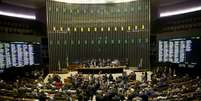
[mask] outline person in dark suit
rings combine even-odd
[[[104,76],[103,74],[103,81],[106,82],[108,78],[106,73]]]
[[[95,95],[94,88],[94,87],[92,83],[88,85],[87,90],[86,92],[89,97],[89,100],[92,100],[93,98],[94,93]]]
[[[72,100],[71,95],[71,93],[69,92],[67,92],[66,97],[66,101],[71,101]]]
[[[145,81],[147,81],[147,76],[148,76],[147,72],[145,72]]]
[[[142,101],[148,101],[148,97],[147,93],[143,91],[143,92],[140,96],[142,99]]]
[[[143,101],[148,101],[148,95],[144,94],[141,96],[142,100]]]
[[[123,86],[125,86],[122,88],[128,88],[128,76],[126,72],[123,72],[122,78],[123,82]]]
[[[125,61],[126,69],[129,69],[129,61],[127,57]]]
[[[96,101],[104,101],[104,96],[101,95],[103,94],[97,94],[96,97]]]
[[[88,101],[90,98],[90,94],[89,96],[88,92],[84,91],[83,94],[83,101]]]
[[[107,91],[104,96],[104,101],[111,101],[110,96],[110,95]]]
[[[116,94],[113,98],[112,96],[112,101],[120,101],[122,99],[118,96]]]
[[[81,89],[79,87],[76,92],[77,92],[77,97],[78,101],[82,101],[83,99],[83,93]]]
[[[39,101],[46,101],[46,96],[44,92],[41,92],[39,95],[39,99],[38,97]]]
[[[135,72],[131,72],[130,75],[130,79],[131,81],[136,80],[136,76]]]
[[[111,73],[109,76],[109,81],[113,81],[113,77]]]

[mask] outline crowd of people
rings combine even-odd
[[[111,67],[117,67],[121,65],[129,66],[128,65],[128,59],[125,59],[121,61],[122,60],[115,59],[111,59],[107,58],[109,59],[106,59],[102,58],[104,59],[98,58],[100,59],[91,59],[85,60],[80,62],[82,68],[96,68]]]
[[[60,76],[55,74],[48,76],[48,81],[49,82],[45,83],[41,75],[37,79],[23,78],[19,78],[14,81],[8,81],[0,80],[0,97],[1,99],[7,96],[13,97],[13,99],[27,98],[34,99],[38,99],[42,101],[48,100],[53,101],[57,100],[62,101],[95,101],[93,100],[100,101],[146,101],[150,100],[155,101],[172,101],[195,100],[201,100],[201,80],[199,76],[195,77],[190,76],[187,74],[183,76],[178,76],[175,74],[163,70],[155,72],[151,75],[151,80],[147,80],[147,72],[142,72],[141,81],[136,80],[136,74],[134,71],[129,74],[123,72],[121,76],[114,77],[113,74],[101,74],[93,75],[95,74],[86,75],[80,74],[72,75],[67,78],[65,82],[62,82]]]
[[[43,82],[43,74],[41,70],[36,66],[24,66],[26,67],[16,68],[10,68],[6,70],[0,76],[0,99],[1,101],[8,100],[10,100],[9,101],[14,99],[14,100],[18,101],[23,100],[20,98],[31,98],[29,99],[37,98],[43,94],[39,91],[39,87],[38,85]]]

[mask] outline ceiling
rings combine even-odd
[[[39,8],[45,6],[45,0],[0,0],[2,3],[5,3],[13,5],[25,7],[30,8]],[[197,1],[201,1],[201,0],[159,0],[160,7],[163,7],[175,5],[183,3],[189,3],[195,1],[193,2]]]
[[[167,10],[183,9],[186,7],[190,7],[199,5],[200,7],[201,5],[201,0],[158,0],[159,2],[159,11],[162,12],[169,11]],[[13,5],[17,6],[22,7],[33,9],[37,9],[43,7],[45,7],[45,1],[47,0],[0,0],[1,3],[6,4]]]
[[[27,8],[35,9],[40,8],[45,6],[45,0],[0,0],[2,4],[3,3],[13,5]]]
[[[177,4],[185,3],[185,2],[193,1],[193,0],[159,0],[159,3],[160,3],[160,7],[164,7],[164,6],[171,6],[171,5],[176,5]],[[195,1],[195,0],[194,1]]]
[[[187,9],[195,7],[200,7],[201,5],[201,0],[160,0],[160,3],[159,12],[164,12],[175,11],[178,10],[176,11],[180,10]]]

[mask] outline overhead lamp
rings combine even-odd
[[[0,15],[8,16],[13,17],[22,18],[27,19],[36,20],[36,15],[31,15],[27,14],[17,13],[5,11],[0,11]]]
[[[138,0],[52,0],[54,1],[67,3],[78,4],[104,4],[111,3],[109,4],[114,3],[124,3],[129,2],[136,1]]]
[[[186,8],[188,9],[183,9],[172,11],[164,12],[160,13],[160,17],[164,17],[176,15],[188,13],[197,11],[201,10],[201,6],[196,6],[198,7]]]

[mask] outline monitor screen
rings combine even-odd
[[[28,65],[36,65],[40,64],[40,43],[35,43],[19,42],[0,42],[0,70],[11,67],[22,67]]]
[[[163,63],[167,63],[165,62],[180,64],[179,66],[183,66],[194,67],[198,64],[200,63],[200,37],[192,37],[188,38],[179,38],[173,39],[159,40],[158,43],[158,62]]]

